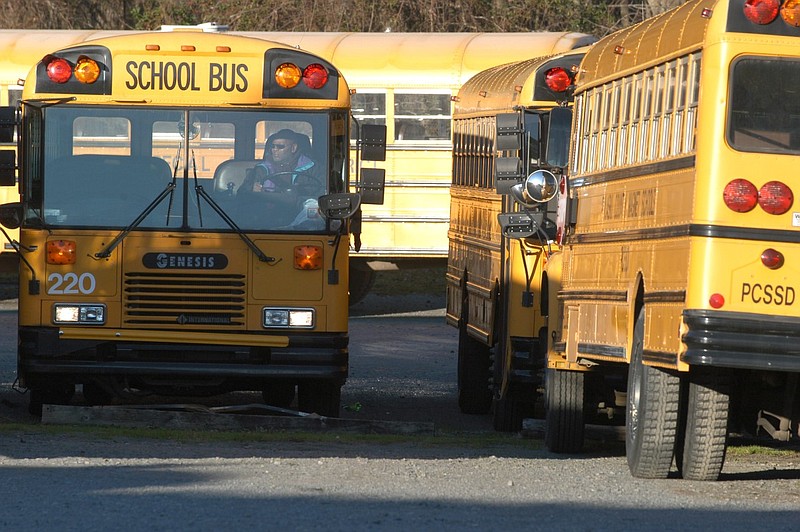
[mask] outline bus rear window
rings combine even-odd
[[[728,141],[733,148],[740,151],[774,153],[800,153],[800,99],[798,95],[800,84],[800,61],[782,58],[760,58],[744,58],[736,61],[733,67],[730,88],[727,134]]]

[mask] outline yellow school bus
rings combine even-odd
[[[7,108],[3,124],[16,126],[20,201],[2,206],[0,220],[6,228],[20,228],[18,383],[29,390],[31,411],[37,414],[44,403],[66,403],[81,384],[84,399],[94,405],[145,393],[198,395],[236,390],[261,390],[266,403],[286,407],[297,397],[299,409],[331,416],[339,414],[340,392],[348,374],[348,267],[350,219],[362,202],[377,201],[382,195],[379,170],[366,169],[362,175],[370,189],[350,192],[350,90],[340,71],[322,57],[275,42],[233,35],[186,32],[133,34],[97,39],[50,52],[34,65],[25,81],[18,108]],[[383,156],[381,127],[364,128],[360,140],[362,160]],[[1,184],[12,185],[15,176],[5,168]],[[3,161],[14,160],[14,151],[4,151]]]
[[[571,150],[557,224],[563,238],[562,252],[551,255],[546,268],[549,302],[546,389],[546,445],[553,451],[576,452],[583,445],[584,425],[601,415],[625,419],[627,461],[634,477],[665,478],[674,462],[684,479],[716,480],[723,465],[729,430],[786,440],[798,438],[800,357],[796,347],[800,325],[796,261],[800,259],[800,215],[794,205],[792,176],[800,162],[800,108],[795,90],[800,78],[800,3],[774,0],[692,0],[671,11],[601,39],[583,58],[576,81]]]
[[[353,254],[350,283],[351,303],[360,300],[368,292],[378,270],[402,267],[443,265],[447,258],[452,140],[451,136],[452,98],[466,81],[479,71],[500,64],[569,50],[596,40],[587,34],[563,32],[461,33],[238,32],[233,33],[276,41],[316,53],[338,67],[356,92],[352,97],[352,112],[361,124],[378,124],[387,126],[388,141],[386,161],[369,165],[386,171],[385,199],[383,205],[364,205],[362,219],[362,233],[357,253]],[[12,51],[25,50],[19,60],[0,60],[0,70],[15,81],[26,74],[29,67],[51,50],[98,36],[131,32],[41,31],[0,30],[0,49]],[[207,31],[226,31],[225,26],[199,25]],[[172,32],[191,31],[192,27],[164,27]],[[356,160],[354,151],[350,156],[353,164]]]
[[[534,171],[553,166],[554,153],[549,153],[541,135],[551,127],[569,127],[569,113],[561,113],[570,101],[574,71],[587,49],[581,48],[574,51],[516,62],[488,69],[474,76],[458,91],[453,118],[453,169],[447,275],[447,323],[459,329],[458,352],[458,393],[460,410],[470,414],[484,414],[493,409],[494,428],[503,431],[520,430],[523,416],[532,414],[545,360],[544,345],[539,333],[546,328],[540,286],[543,266],[553,249],[555,212],[547,212],[546,206],[529,201],[521,206],[511,201],[509,194],[520,194],[522,180]],[[556,165],[565,163],[557,158]]]

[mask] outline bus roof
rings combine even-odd
[[[339,67],[352,87],[394,88],[435,87],[456,89],[478,72],[495,65],[563,52],[595,42],[596,38],[588,34],[568,32],[460,33],[390,33],[322,32],[218,32],[247,36],[279,42],[319,55]],[[0,49],[4,52],[0,60],[0,84],[13,84],[47,53],[81,42],[122,34],[144,33],[137,31],[112,30],[108,31],[86,30],[0,30]],[[181,33],[191,28],[180,28]],[[199,27],[194,33],[202,34]]]
[[[625,29],[618,31],[599,40],[586,55],[577,79],[577,85],[580,90],[603,83],[608,79],[623,76],[646,68],[660,62],[684,55],[701,47],[706,34],[706,29],[711,19],[703,14],[704,9],[712,8],[721,12],[721,7],[715,7],[715,3],[707,0],[691,0],[676,8]],[[726,6],[727,2],[722,0],[716,5]],[[718,18],[724,18],[726,13],[720,12]]]
[[[321,103],[325,109],[337,103],[343,106],[349,103],[350,91],[339,70],[321,57],[276,41],[230,33],[181,32],[128,32],[76,43],[49,52],[74,62],[83,54],[105,63],[108,73],[90,86],[49,81],[43,66],[30,72],[28,79],[35,79],[36,83],[23,87],[24,98],[47,95],[81,95],[83,101],[104,101],[108,94],[160,104],[206,104],[254,105],[269,99],[271,107],[296,106],[301,93],[303,101]],[[297,89],[279,88],[273,75],[264,75],[265,69],[275,68],[282,61],[295,61],[299,60],[323,64],[328,72],[329,82],[318,91],[299,84]],[[298,91],[295,95],[289,95],[289,90]],[[104,48],[112,53],[105,57]]]
[[[280,32],[249,33],[242,34],[261,36],[307,50],[322,56],[338,66],[346,76],[351,86],[424,88],[429,87],[458,88],[475,74],[499,63],[504,63],[571,50],[597,41],[595,37],[581,33],[557,32],[476,33],[315,33]]]
[[[561,66],[566,69],[578,66],[589,47],[584,47],[565,53],[533,58],[490,68],[479,73],[466,82],[458,92],[454,113],[454,118],[465,118],[473,116],[480,116],[501,111],[512,111],[516,106],[535,107],[553,107],[563,100],[550,92],[547,98],[542,98],[542,89],[544,72],[555,66]]]

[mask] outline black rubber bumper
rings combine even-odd
[[[348,338],[346,334],[298,335],[290,338],[290,346],[283,348],[266,348],[218,345],[206,346],[179,344],[158,344],[142,342],[114,343],[59,339],[56,330],[48,328],[22,328],[20,332],[18,367],[21,376],[61,376],[75,378],[81,376],[141,376],[195,379],[200,378],[256,379],[271,378],[324,379],[345,380],[348,373]]]
[[[800,318],[704,310],[685,310],[682,316],[687,329],[681,339],[688,348],[681,360],[691,365],[697,365],[759,370],[800,372]]]

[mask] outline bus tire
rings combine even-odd
[[[513,392],[510,388],[503,397],[493,399],[493,426],[496,431],[501,432],[517,432],[522,429],[523,409],[522,403],[514,397]]]
[[[314,380],[310,381],[300,382],[297,387],[298,391],[298,406],[300,411],[310,413],[315,413],[321,416],[328,417],[339,417],[341,398],[341,383],[327,380]]]
[[[42,417],[42,409],[44,404],[69,404],[75,393],[75,387],[73,384],[61,383],[52,383],[41,387],[37,386],[29,389],[30,396],[28,409],[30,414],[38,417]]]
[[[584,441],[584,373],[579,371],[570,371],[547,368],[545,372],[545,445],[550,452],[561,453],[577,453],[582,450]]]
[[[269,381],[264,384],[262,391],[262,397],[265,404],[281,408],[289,408],[295,399],[296,393],[296,386],[294,382],[286,381]]]
[[[458,402],[461,412],[465,414],[476,415],[488,414],[492,405],[492,394],[489,383],[491,368],[491,357],[490,348],[479,341],[469,336],[464,325],[459,329],[458,356]]]
[[[683,478],[688,480],[713,481],[718,479],[725,459],[728,428],[728,418],[730,403],[730,378],[726,371],[713,368],[694,367],[685,380],[686,390],[684,405],[685,411],[685,424],[682,428],[679,444],[676,448],[676,463]]]
[[[360,267],[358,266],[352,266],[349,273],[349,282],[348,286],[349,292],[349,305],[353,305],[363,300],[370,291],[375,282],[376,272],[367,266]]]
[[[672,462],[675,448],[680,398],[680,379],[675,375],[659,368],[643,365],[644,308],[638,314],[635,326],[632,356],[628,376],[628,382],[626,416],[626,457],[631,474],[638,478],[662,479],[668,476]]]

